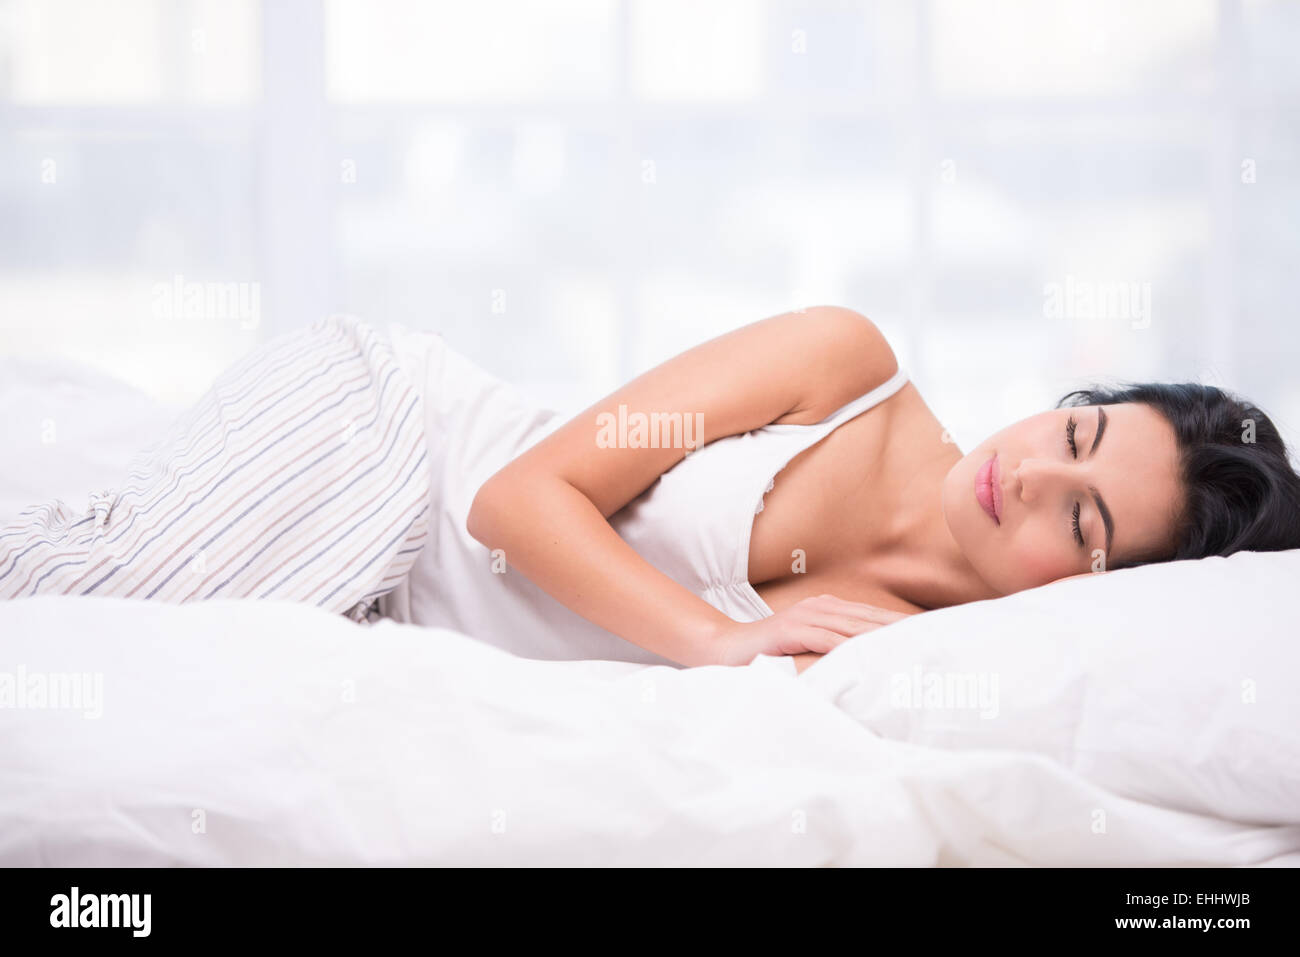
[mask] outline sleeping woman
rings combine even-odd
[[[431,334],[335,316],[265,344],[226,373],[163,441],[138,458],[121,487],[92,495],[87,509],[74,514],[60,501],[31,509],[0,531],[0,595],[75,594],[168,600],[263,598],[308,602],[366,623],[381,618],[456,629],[524,657],[555,659],[600,658],[679,666],[748,664],[761,655],[782,656],[799,671],[844,640],[920,612],[1153,562],[1300,547],[1300,482],[1276,428],[1258,407],[1211,386],[1150,383],[1069,393],[1054,408],[1016,422],[964,453],[952,442],[872,322],[848,308],[821,306],[758,321],[676,355],[569,420],[534,405]]]

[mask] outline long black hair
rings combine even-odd
[[[1114,388],[1096,386],[1067,393],[1056,408],[1141,402],[1158,411],[1171,425],[1177,440],[1182,501],[1176,511],[1172,551],[1162,556],[1145,557],[1110,565],[1111,569],[1167,561],[1230,555],[1238,551],[1274,551],[1300,548],[1300,478],[1290,462],[1286,446],[1272,420],[1253,403],[1215,386],[1193,383],[1126,383]]]

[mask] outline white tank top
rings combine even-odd
[[[426,427],[433,467],[430,495],[431,535],[407,578],[379,602],[379,613],[397,620],[456,629],[523,657],[555,660],[600,659],[680,666],[591,623],[563,605],[468,534],[465,521],[476,491],[488,477],[568,419],[529,402],[513,387],[480,368],[433,333],[416,333],[394,324],[388,328],[398,357],[416,382],[425,381]],[[908,381],[902,368],[892,378],[813,425],[775,424],[717,440],[691,452],[609,520],[614,529],[649,563],[736,621],[751,621],[774,614],[748,580],[748,553],[754,520],[779,473],[794,457],[844,423],[893,395]]]

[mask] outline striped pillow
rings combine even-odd
[[[354,316],[332,316],[268,342],[221,375],[205,396],[172,426],[167,437],[135,458],[124,481],[116,488],[91,495],[86,509],[76,512],[58,499],[28,509],[0,530],[0,598],[56,594],[152,599],[176,603],[213,598],[279,599],[312,604],[363,621],[373,612],[373,602],[405,577],[427,537],[430,470],[424,427],[423,382],[413,382],[386,339]]]

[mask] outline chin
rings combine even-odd
[[[967,552],[971,537],[977,528],[975,520],[987,520],[974,497],[974,479],[981,462],[975,461],[978,451],[972,451],[952,466],[943,479],[941,494],[941,505],[944,517],[951,533],[963,550]],[[972,507],[978,514],[970,514]]]
[[[964,457],[950,469],[943,482],[941,493],[941,507],[944,519],[950,533],[963,553],[984,578],[983,571],[975,553],[979,551],[977,520],[989,521],[983,513],[974,516],[970,511],[971,507],[979,508],[973,497],[973,474],[969,474]],[[967,498],[962,498],[964,489]]]

